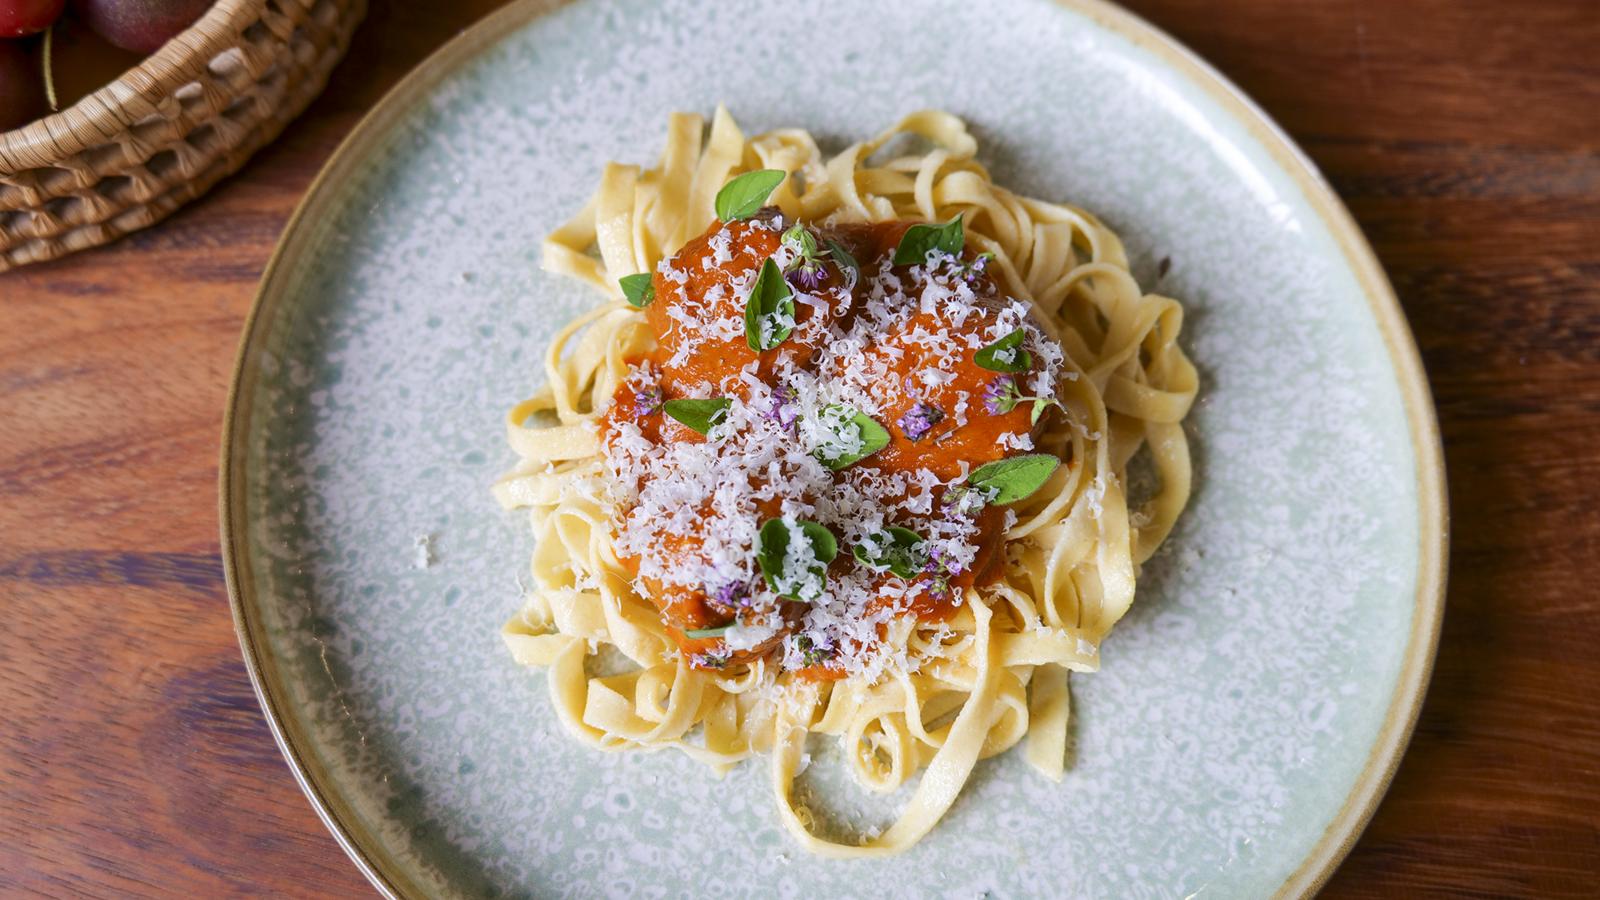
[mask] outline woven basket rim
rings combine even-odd
[[[137,121],[125,112],[124,102],[135,97],[153,103],[195,78],[216,55],[235,45],[239,34],[253,22],[269,0],[218,0],[196,21],[134,67],[71,105],[21,127],[0,133],[0,173],[12,169],[9,159],[26,158],[23,152],[45,150],[52,159],[62,159],[101,145]]]

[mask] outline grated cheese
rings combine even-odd
[[[890,471],[859,463],[834,472],[820,460],[858,456],[865,438],[852,418],[857,411],[878,419],[908,395],[950,384],[974,351],[1021,327],[1036,364],[1028,385],[1036,397],[1053,400],[1064,360],[1063,351],[1032,322],[1026,303],[996,296],[990,283],[969,284],[958,259],[937,254],[924,265],[895,269],[886,255],[855,284],[794,292],[795,300],[817,311],[802,321],[784,320],[798,345],[815,348],[808,362],[791,353],[750,362],[685,396],[729,398],[727,412],[704,441],[674,440],[672,427],[656,442],[632,421],[617,420],[603,439],[606,475],[595,487],[609,511],[617,553],[638,560],[637,589],[705,591],[736,584],[749,591],[734,625],[721,638],[726,651],[752,651],[781,635],[781,662],[786,669],[806,666],[807,649],[826,651],[849,674],[874,678],[892,663],[907,665],[903,652],[889,649],[885,626],[934,588],[932,580],[883,577],[862,566],[838,567],[819,578],[815,549],[798,522],[815,521],[832,530],[845,554],[894,523],[922,535],[926,553],[951,576],[966,572],[975,564],[981,536],[975,515],[982,498],[966,491],[956,503],[942,504],[947,489],[965,483],[967,465],[946,481],[930,470]],[[741,237],[752,229],[782,230],[783,218],[770,214],[725,225],[708,236],[702,264],[718,281],[699,297],[687,296],[688,270],[671,258],[655,268],[675,294],[665,313],[676,348],[661,370],[646,361],[630,369],[622,396],[650,389],[704,350],[744,339],[743,309],[763,260]],[[779,592],[765,582],[754,559],[760,524],[780,516],[790,532]],[[797,628],[782,619],[780,591],[809,600]],[[1032,436],[1026,430],[1002,433],[997,442],[1008,449],[1032,450]],[[962,390],[948,415],[958,428],[968,424],[971,396]],[[799,247],[785,239],[771,256],[781,268],[798,259]],[[1007,510],[1005,526],[1015,525],[1015,514]],[[761,325],[771,338],[772,316]]]

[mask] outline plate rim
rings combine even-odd
[[[1397,381],[1415,461],[1418,527],[1417,577],[1411,628],[1384,720],[1345,799],[1305,858],[1275,891],[1275,897],[1310,897],[1320,890],[1360,837],[1390,785],[1412,735],[1430,679],[1443,617],[1448,549],[1448,516],[1443,451],[1435,407],[1416,343],[1391,284],[1351,214],[1312,160],[1251,98],[1196,53],[1139,16],[1107,0],[1053,0],[1058,6],[1080,15],[1156,57],[1215,102],[1248,133],[1300,188],[1309,207],[1328,229],[1368,302]],[[276,661],[261,641],[260,627],[247,608],[248,538],[243,477],[246,438],[244,426],[269,315],[284,292],[277,287],[304,250],[310,230],[304,227],[338,196],[331,186],[362,166],[371,145],[382,142],[393,127],[434,86],[511,31],[577,0],[512,0],[441,46],[394,85],[355,125],[326,160],[285,225],[267,263],[243,325],[224,413],[218,475],[221,552],[232,617],[247,673],[267,724],[295,779],[321,820],[368,881],[386,898],[423,897],[428,895],[372,834],[353,826],[354,810],[331,778],[302,747],[310,743],[291,717],[281,714],[287,703],[277,679]]]

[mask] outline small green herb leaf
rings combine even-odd
[[[644,308],[654,299],[654,289],[652,281],[652,276],[648,273],[638,273],[620,278],[619,282],[625,298],[630,305],[636,308]]]
[[[685,630],[684,634],[687,638],[694,639],[702,639],[706,638],[719,637],[726,633],[735,623],[730,623],[718,626],[708,628]]]
[[[882,549],[875,553],[858,543],[851,551],[858,561],[875,571],[881,572],[886,570],[903,579],[910,579],[920,573],[927,561],[927,555],[923,548],[924,539],[913,531],[894,525],[872,535],[872,542]]]
[[[748,347],[758,352],[775,348],[790,336],[794,327],[796,310],[792,291],[776,263],[769,257],[764,263],[750,291],[745,310],[745,327]]]
[[[811,545],[812,562],[797,571],[786,571],[785,566],[791,534],[790,529],[781,517],[765,521],[759,532],[757,546],[757,563],[769,587],[780,596],[804,602],[811,602],[821,597],[826,584],[826,565],[837,556],[837,542],[833,534],[825,527],[815,522],[800,520],[796,524]]]
[[[681,399],[666,401],[661,408],[667,415],[684,425],[704,435],[708,435],[712,428],[722,420],[731,404],[731,400],[724,398],[711,398],[709,399]]]
[[[1045,410],[1054,405],[1059,405],[1058,401],[1041,398],[1034,398],[1030,420],[1030,425],[1037,425]]]
[[[1019,501],[1031,495],[1045,483],[1060,464],[1060,459],[1052,454],[1026,454],[986,464],[973,471],[968,477],[968,483],[992,495],[989,502],[1000,504],[1007,504]]]
[[[1032,365],[1032,355],[1022,346],[1026,337],[1026,329],[1019,328],[977,351],[973,360],[979,367],[993,371],[1009,373],[1020,373],[1028,371]]]
[[[812,543],[813,551],[819,562],[827,564],[837,557],[837,541],[829,529],[817,523],[803,520],[799,524],[803,532]]]
[[[860,273],[860,266],[853,256],[838,242],[832,239],[824,240],[826,252],[840,270],[841,274],[848,272],[851,283],[859,281]]]
[[[964,245],[963,218],[959,215],[945,224],[919,224],[911,226],[903,236],[895,252],[893,263],[897,265],[922,265],[926,263],[929,252],[936,250],[952,256],[960,255]]]
[[[830,405],[823,410],[824,424],[834,426],[841,432],[854,432],[854,437],[860,440],[860,449],[853,452],[845,452],[830,457],[825,451],[819,450],[817,456],[828,468],[837,471],[885,448],[891,439],[885,428],[869,416],[850,407],[839,405]]]
[[[715,210],[718,218],[726,223],[751,217],[763,206],[770,195],[788,175],[783,170],[763,169],[742,174],[727,182],[718,193],[715,199]]]

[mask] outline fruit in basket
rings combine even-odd
[[[81,21],[69,14],[52,28],[53,52],[52,75],[61,108],[69,107],[83,97],[113,82],[124,73],[136,67],[146,56],[114,46],[91,30]]]
[[[0,42],[0,132],[20,127],[46,114],[48,110],[39,62],[28,43],[12,40]]]
[[[212,4],[213,0],[72,0],[73,13],[98,34],[113,44],[124,49],[145,54],[153,53],[199,18]]]
[[[0,39],[21,37],[43,31],[51,26],[62,14],[67,0],[0,0]]]

